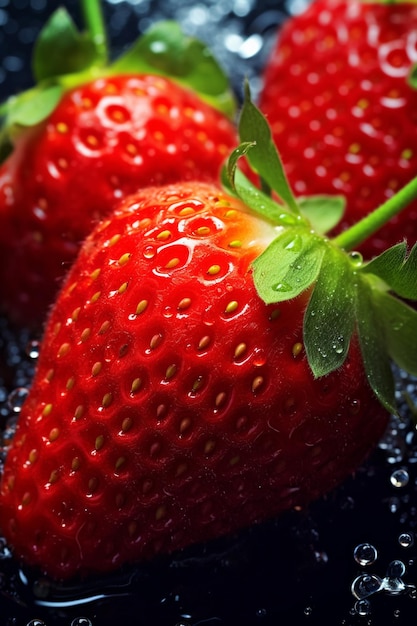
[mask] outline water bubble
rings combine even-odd
[[[35,618],[29,621],[26,626],[46,626],[46,624],[43,620]]]
[[[403,547],[406,548],[412,547],[414,543],[414,536],[410,533],[401,533],[398,539],[399,544]]]
[[[382,581],[381,588],[389,595],[400,595],[404,593],[407,588],[404,582],[400,578],[387,576]]]
[[[367,600],[358,600],[355,604],[355,610],[358,615],[363,616],[369,615],[371,611],[371,606],[369,601]]]
[[[78,617],[74,619],[73,619],[71,623],[71,626],[92,626],[92,624],[91,620],[85,617]]]
[[[312,607],[308,606],[306,607],[305,607],[304,611],[304,615],[307,616],[311,616],[313,611]]]
[[[390,481],[393,486],[397,488],[401,488],[406,486],[408,484],[409,480],[409,475],[407,470],[405,469],[397,469],[392,473],[390,477]]]
[[[399,578],[404,575],[406,569],[405,565],[402,561],[398,560],[393,560],[393,561],[389,563],[387,570],[387,576],[390,577],[395,577]]]
[[[353,555],[355,560],[359,565],[363,566],[367,566],[372,564],[377,560],[378,554],[376,548],[372,545],[368,543],[362,543],[355,547]]]
[[[352,584],[351,587],[352,594],[359,600],[364,599],[378,592],[382,589],[382,579],[375,575],[368,575],[362,574],[355,579]]]
[[[29,392],[29,390],[25,387],[18,387],[9,394],[8,399],[8,405],[11,410],[15,413],[20,413],[23,404]]]
[[[40,342],[37,340],[30,340],[26,346],[25,350],[28,357],[34,360],[35,360],[39,357],[40,347]]]

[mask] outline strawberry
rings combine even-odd
[[[17,557],[58,579],[103,572],[224,535],[295,506],[304,506],[348,476],[378,441],[387,424],[388,410],[394,410],[394,394],[389,359],[416,373],[417,312],[390,293],[417,300],[416,279],[417,246],[405,258],[405,245],[395,246],[367,265],[337,246],[349,249],[362,233],[348,230],[341,241],[321,236],[321,212],[315,210],[317,201],[303,202],[304,214],[289,188],[263,119],[247,96],[240,120],[241,145],[230,157],[224,189],[216,184],[192,181],[144,189],[123,200],[111,216],[100,222],[87,238],[67,276],[49,316],[33,383],[7,456],[1,487],[0,525]],[[249,182],[237,167],[239,157],[245,155],[283,200],[279,205]],[[417,180],[410,191],[417,196]],[[394,211],[405,203],[400,197]]]
[[[40,86],[5,103],[6,124],[3,130],[3,152],[9,154],[11,140],[14,148],[0,169],[0,273],[1,297],[5,312],[18,324],[40,326],[62,279],[77,253],[80,244],[97,220],[106,215],[120,198],[142,186],[192,179],[217,180],[225,156],[236,144],[236,129],[229,116],[217,106],[231,114],[232,104],[225,78],[205,47],[194,39],[185,39],[178,26],[170,22],[157,24],[111,65],[104,64],[102,48],[93,57],[85,37],[73,33],[74,26],[65,12],[60,9],[46,26],[35,49],[34,65]],[[81,67],[73,67],[75,51],[83,61]],[[69,40],[68,47],[60,48],[60,42]]]
[[[411,2],[363,2],[359,0],[314,0],[304,12],[287,21],[279,33],[265,68],[259,105],[270,123],[275,141],[279,147],[290,182],[298,196],[307,193],[343,193],[347,201],[345,216],[334,232],[341,232],[390,197],[417,173],[417,89],[411,71],[417,59],[416,35],[417,27],[417,5]],[[364,242],[360,250],[367,259],[406,237],[410,243],[417,241],[417,203],[413,202],[404,213]]]

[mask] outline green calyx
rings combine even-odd
[[[417,244],[409,251],[405,242],[397,244],[369,262],[364,262],[360,254],[353,251],[356,246],[417,197],[417,179],[413,180],[395,196],[368,216],[337,237],[331,238],[325,236],[339,221],[343,213],[343,198],[322,196],[296,199],[291,191],[277,150],[273,143],[269,127],[264,117],[252,102],[247,85],[239,125],[241,144],[232,154],[223,172],[223,183],[228,192],[239,197],[254,211],[283,228],[278,236],[253,263],[253,280],[259,295],[267,304],[277,303],[294,298],[306,290],[311,290],[304,318],[304,346],[314,377],[325,376],[344,364],[354,332],[358,337],[367,378],[374,392],[386,409],[395,414],[395,391],[392,362],[413,375],[417,375],[417,309],[406,303],[417,301]],[[259,189],[249,181],[238,167],[238,161],[244,155],[261,182]]]
[[[236,109],[236,102],[227,77],[206,45],[202,42],[183,33],[179,24],[173,21],[157,22],[117,59],[110,64],[105,28],[100,0],[80,0],[86,27],[85,31],[79,31],[66,9],[60,8],[53,14],[42,30],[34,47],[32,63],[33,74],[36,85],[25,92],[11,97],[0,106],[0,162],[5,159],[12,150],[15,137],[25,128],[34,126],[47,118],[57,105],[65,91],[101,76],[106,76],[135,73],[145,73],[165,76],[194,91],[205,101],[232,118]]]

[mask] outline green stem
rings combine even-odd
[[[364,241],[371,235],[376,232],[393,217],[399,213],[417,198],[417,176],[398,192],[374,211],[346,230],[332,239],[333,243],[347,251],[351,251]]]
[[[108,61],[108,52],[107,33],[100,0],[81,0],[81,9],[83,14],[84,22],[89,33],[96,48],[97,56],[101,61],[102,65],[106,65]]]

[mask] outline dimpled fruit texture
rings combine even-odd
[[[368,386],[357,344],[353,342],[344,366],[322,379],[313,379],[301,341],[305,296],[278,305],[266,305],[256,294],[250,269],[251,262],[276,235],[276,227],[248,213],[239,201],[228,197],[216,187],[199,183],[182,184],[145,190],[124,202],[123,208],[103,223],[89,236],[70,272],[49,318],[32,388],[20,414],[18,430],[7,456],[1,491],[0,524],[16,555],[59,578],[114,569],[127,562],[146,559],[230,532],[316,498],[351,473],[378,440],[386,426],[387,415]]]
[[[407,83],[411,68],[417,61],[417,5],[411,3],[397,4],[336,0],[317,0],[303,13],[284,25],[266,68],[260,106],[272,126],[273,135],[284,160],[288,176],[298,195],[317,193],[341,193],[347,196],[347,210],[339,230],[355,222],[385,200],[417,174],[417,91]],[[417,205],[415,201],[401,216],[394,219],[363,244],[361,250],[366,258],[405,238],[412,244],[417,240]]]

